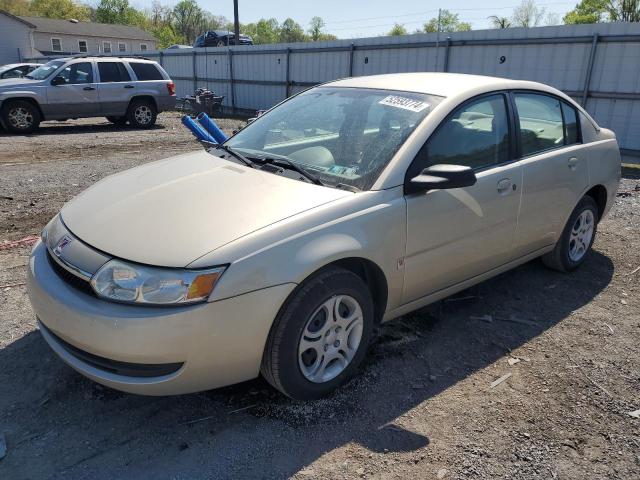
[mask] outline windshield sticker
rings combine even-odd
[[[420,112],[430,106],[428,103],[410,98],[394,95],[390,95],[379,102],[379,104],[403,109],[408,110],[415,112]]]

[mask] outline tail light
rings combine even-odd
[[[175,84],[172,80],[171,82],[167,83],[167,89],[170,96],[175,96]]]

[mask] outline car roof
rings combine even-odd
[[[402,73],[355,77],[329,82],[328,85],[341,87],[370,88],[404,91],[429,94],[444,97],[457,96],[466,92],[471,95],[475,95],[491,91],[506,89],[535,89],[555,93],[559,93],[556,89],[536,82],[514,80],[487,76],[453,73],[431,72],[418,72],[416,73]]]

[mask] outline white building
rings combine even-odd
[[[62,55],[85,53],[90,54],[125,54],[155,50],[157,41],[151,34],[136,27],[112,24],[81,22],[73,19],[65,20],[38,17],[16,16],[0,10],[0,30],[2,37],[0,44],[0,65],[20,61],[25,58],[41,56]]]

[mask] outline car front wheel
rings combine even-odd
[[[143,129],[152,127],[155,124],[157,115],[157,110],[153,102],[146,100],[133,100],[130,105],[127,114],[127,119],[130,125],[136,128],[141,128]]]
[[[587,257],[595,238],[597,228],[598,216],[598,208],[596,203],[593,198],[589,196],[585,196],[580,201],[572,213],[553,251],[546,254],[542,257],[543,263],[548,267],[555,270],[566,272],[572,271],[579,267]]]
[[[373,303],[369,289],[360,277],[350,271],[332,266],[312,276],[298,287],[282,308],[271,330],[263,357],[261,372],[268,382],[287,396],[297,400],[311,400],[320,398],[329,394],[353,375],[364,358],[372,334],[374,313]]]
[[[31,133],[37,129],[41,120],[40,112],[37,107],[30,102],[22,100],[7,101],[2,109],[2,118],[5,125],[8,130],[13,133],[23,134],[27,134]]]

